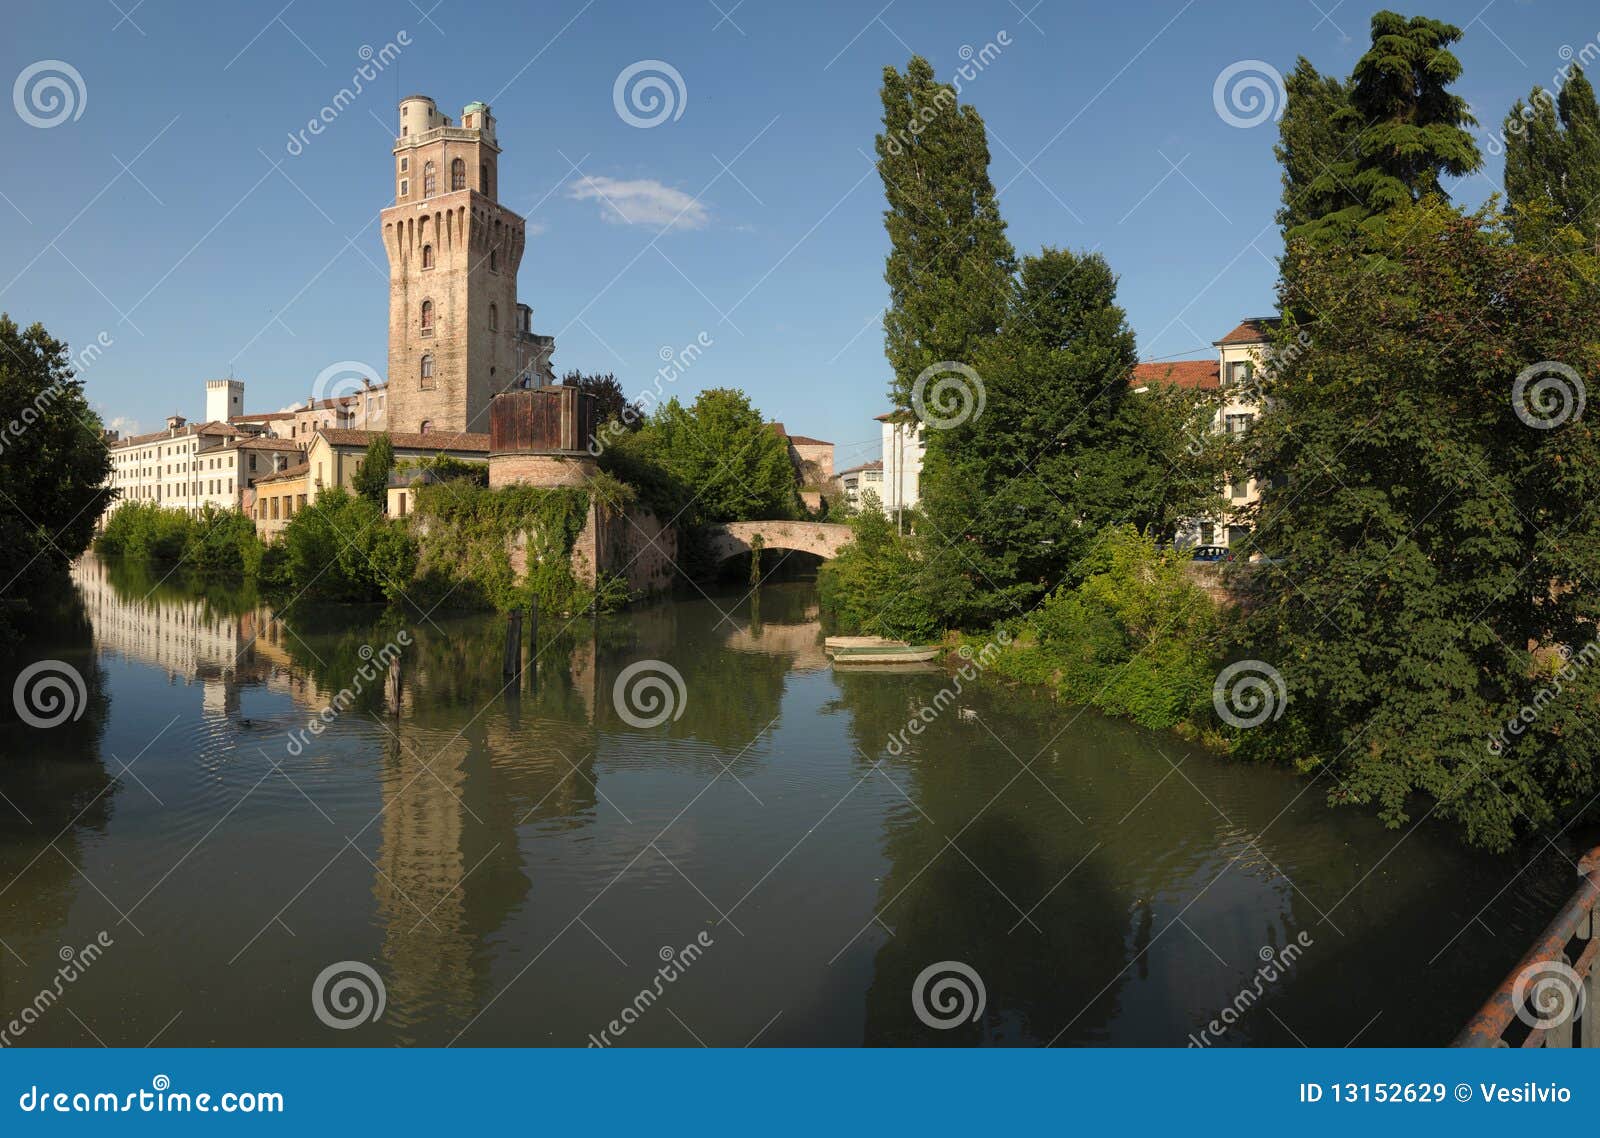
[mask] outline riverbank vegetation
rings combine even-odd
[[[856,539],[821,575],[825,611],[837,629],[926,641],[953,633],[976,645],[1009,633],[989,670],[1152,727],[1175,729],[1251,760],[1290,764],[1321,782],[1330,803],[1370,805],[1394,828],[1431,816],[1451,821],[1469,842],[1493,848],[1588,817],[1600,778],[1600,677],[1562,657],[1594,643],[1600,607],[1586,581],[1600,556],[1600,440],[1581,416],[1587,384],[1600,374],[1600,201],[1600,122],[1592,89],[1575,68],[1559,99],[1537,90],[1506,121],[1510,202],[1467,213],[1448,199],[1443,184],[1482,166],[1451,47],[1462,31],[1440,21],[1377,13],[1371,48],[1343,81],[1299,61],[1280,127],[1285,242],[1274,345],[1253,380],[1259,415],[1247,433],[1211,429],[1217,405],[1193,390],[1130,387],[1136,352],[1104,258],[1050,248],[1019,259],[1011,248],[990,179],[983,120],[920,60],[885,72],[879,156],[888,208],[890,308],[884,321],[894,403],[926,429],[921,502],[904,536],[870,503],[854,521]],[[1217,607],[1172,545],[1180,519],[1211,517],[1250,527],[1228,572],[1244,604]],[[1247,717],[1219,685],[1245,662],[1261,678]],[[1247,508],[1221,495],[1248,474],[1262,491]]]
[[[104,344],[93,344],[72,358],[65,343],[55,339],[38,323],[23,330],[5,313],[0,313],[0,489],[5,494],[0,509],[0,636],[8,635],[29,617],[31,596],[44,596],[53,578],[59,580],[72,560],[88,547],[96,524],[110,499],[105,487],[112,466],[101,436],[102,424],[85,399],[78,372],[96,361]]]

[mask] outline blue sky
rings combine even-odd
[[[881,70],[920,52],[947,78],[970,50],[994,43],[1000,51],[963,89],[991,127],[992,173],[1019,252],[1049,244],[1102,251],[1121,277],[1121,296],[1146,358],[1199,357],[1242,316],[1272,311],[1278,184],[1273,124],[1230,126],[1213,103],[1216,78],[1236,62],[1259,59],[1287,73],[1298,54],[1345,75],[1366,44],[1371,6],[1348,0],[1136,0],[1122,4],[981,0],[793,3],[747,0],[365,3],[178,4],[169,0],[12,0],[0,68],[15,97],[0,119],[8,176],[0,185],[0,308],[80,346],[103,334],[111,344],[84,374],[91,399],[109,419],[149,429],[174,410],[199,415],[204,378],[243,378],[248,411],[275,410],[305,396],[321,370],[349,359],[386,371],[387,272],[375,218],[392,197],[390,153],[398,96],[426,92],[452,117],[472,99],[492,102],[502,147],[500,198],[531,221],[519,287],[540,331],[557,334],[556,370],[615,371],[631,392],[649,386],[664,348],[680,349],[704,333],[713,344],[673,389],[739,386],[792,431],[836,441],[840,467],[874,456],[888,373],[882,352],[883,194],[871,162]],[[1576,0],[1438,0],[1401,9],[1465,25],[1460,86],[1488,131],[1517,99],[1600,36],[1600,10]],[[640,60],[666,61],[683,79],[670,117],[651,128],[629,125],[612,101],[617,75]],[[65,61],[82,77],[72,114],[54,126],[32,127],[16,109],[15,80],[41,60]],[[295,155],[289,142],[355,75],[363,53],[399,45],[399,57]],[[1494,157],[1455,193],[1474,204],[1499,187],[1503,163]]]

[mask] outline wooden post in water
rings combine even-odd
[[[536,598],[530,602],[528,612],[529,634],[529,664],[528,669],[530,690],[537,691],[538,681],[538,654],[539,650],[538,635],[538,603]]]
[[[385,678],[385,704],[387,713],[392,717],[399,718],[401,714],[403,684],[401,656],[397,654],[392,660]]]
[[[522,617],[520,611],[513,610],[508,616],[503,661],[503,678],[517,677],[520,673],[521,661],[521,633]]]

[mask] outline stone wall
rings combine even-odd
[[[518,484],[545,487],[570,486],[583,487],[599,470],[593,458],[543,454],[494,452],[489,456],[489,484],[492,489]]]
[[[675,565],[678,554],[677,530],[660,521],[651,511],[638,507],[619,512],[591,499],[588,518],[576,541],[572,556],[574,577],[593,588],[600,571],[623,575],[632,595],[652,595],[670,590],[677,575]]]

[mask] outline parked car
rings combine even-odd
[[[1193,556],[1193,560],[1199,562],[1223,562],[1232,560],[1233,556],[1228,547],[1220,545],[1201,545],[1196,547]]]

